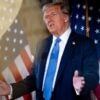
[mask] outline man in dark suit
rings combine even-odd
[[[61,3],[51,3],[49,4],[44,5],[42,10],[43,12],[43,19],[48,29],[51,34],[49,37],[42,41],[40,45],[37,47],[37,51],[30,75],[23,80],[17,83],[12,83],[14,84],[9,85],[4,82],[0,81],[0,95],[10,95],[12,100],[22,95],[26,94],[35,90],[36,92],[36,100],[91,100],[90,93],[92,89],[93,91],[98,83],[98,65],[96,51],[94,43],[90,39],[83,36],[77,34],[71,30],[70,25],[70,10],[68,6],[66,7]],[[56,68],[53,78],[52,82],[47,80],[51,78],[52,73],[53,75],[53,71],[47,76],[48,72],[50,66],[49,65],[51,58],[51,56],[55,42],[55,41],[58,37],[60,39],[59,46],[59,52],[58,56],[54,55],[56,56],[56,60],[53,61],[57,61]],[[55,67],[54,64],[52,64],[52,67]],[[46,96],[50,93],[49,97]],[[57,49],[55,53],[58,53]],[[51,83],[52,86],[48,85]],[[47,82],[49,84],[46,84],[46,80]]]

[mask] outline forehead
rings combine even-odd
[[[59,5],[48,5],[50,6],[45,6],[43,9],[43,13],[48,13],[52,11],[61,11],[61,10]]]

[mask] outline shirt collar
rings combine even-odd
[[[71,28],[70,27],[58,38],[62,39],[60,40],[64,42],[68,41],[68,39],[71,33]],[[57,38],[57,37],[53,35],[53,43]]]

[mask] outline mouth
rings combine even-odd
[[[53,25],[55,24],[51,23],[47,25],[51,28],[55,26]]]

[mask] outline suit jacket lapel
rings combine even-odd
[[[64,52],[62,56],[61,62],[60,65],[58,72],[57,79],[56,80],[56,84],[61,75],[64,69],[64,67],[67,67],[68,62],[72,59],[73,55],[73,53],[75,45],[74,42],[75,44],[74,38],[74,34],[72,32],[71,34],[66,45]]]

